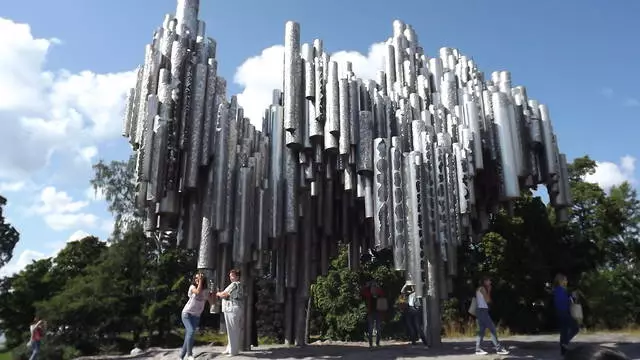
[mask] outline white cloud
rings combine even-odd
[[[97,155],[96,143],[116,137],[120,132],[123,103],[127,89],[134,84],[136,74],[132,71],[108,74],[97,74],[90,71],[71,73],[63,69],[52,71],[45,70],[44,65],[52,46],[61,43],[56,39],[35,38],[28,24],[19,24],[7,19],[0,18],[0,120],[3,132],[12,135],[0,141],[0,178],[15,180],[30,176],[46,167],[52,154],[56,153],[90,160]]]
[[[39,202],[35,209],[36,212],[40,214],[44,214],[56,212],[61,213],[76,212],[87,206],[89,202],[83,201],[74,201],[65,191],[57,191],[55,187],[49,186],[42,190]]]
[[[48,243],[44,245],[42,251],[28,249],[23,251],[8,264],[1,268],[0,269],[0,277],[10,276],[23,270],[27,266],[35,261],[47,258],[55,257],[68,243],[80,240],[91,235],[83,230],[78,230],[73,232],[66,241],[60,241]],[[49,251],[42,252],[46,249]]]
[[[595,173],[585,176],[585,181],[597,183],[604,189],[607,190],[612,187],[620,184],[626,181],[634,184],[636,180],[634,177],[635,169],[635,162],[636,160],[633,156],[627,155],[620,159],[620,163],[618,164],[606,161],[602,162],[597,161],[596,163],[597,167]]]
[[[66,192],[57,190],[52,186],[48,186],[42,190],[39,200],[36,205],[31,208],[32,212],[43,216],[45,223],[54,230],[59,231],[77,227],[94,227],[98,224],[99,218],[95,215],[90,213],[80,212],[90,203],[87,201],[74,201]]]
[[[101,225],[100,227],[104,232],[108,234],[112,234],[114,229],[115,222],[114,219],[107,219],[103,220]]]
[[[94,189],[94,188],[95,187],[91,186],[86,189],[85,194],[86,198],[92,201],[101,201],[105,199],[105,195],[103,190],[99,188],[98,189]]]
[[[264,111],[271,103],[273,89],[282,89],[283,80],[282,76],[283,70],[283,55],[284,47],[280,45],[275,45],[265,49],[258,55],[247,59],[237,68],[234,77],[234,82],[244,88],[238,96],[239,103],[245,110],[245,115],[250,118],[253,124],[260,127]],[[339,63],[340,74],[344,71],[346,62],[350,61],[353,65],[353,69],[357,76],[366,79],[375,79],[378,70],[383,70],[384,56],[386,50],[385,43],[377,43],[370,46],[367,56],[355,51],[339,51],[332,54],[331,59]]]
[[[45,222],[48,226],[54,230],[59,231],[79,226],[95,227],[99,220],[99,219],[96,215],[88,213],[53,213],[51,214],[46,214],[44,217]]]
[[[93,159],[97,156],[98,152],[98,151],[97,147],[93,146],[82,147],[78,152],[78,156],[79,160],[89,163],[89,164],[93,164]]]
[[[32,250],[25,250],[13,261],[1,268],[0,269],[0,277],[9,276],[18,272],[25,268],[28,265],[35,261],[43,259],[47,257],[44,253],[38,251]]]
[[[15,181],[13,182],[0,182],[0,193],[17,192],[25,188],[25,182],[23,181]]]
[[[88,233],[83,230],[77,230],[67,239],[67,243],[76,241],[81,240],[87,237],[91,236],[92,235]]]

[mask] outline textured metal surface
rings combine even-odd
[[[194,189],[197,187],[198,169],[200,165],[200,156],[202,151],[203,137],[203,129],[207,76],[207,65],[200,63],[195,65],[193,81],[194,86],[193,91],[191,119],[188,132],[189,136],[188,155],[185,184],[187,188]]]
[[[495,124],[497,131],[498,139],[500,146],[500,154],[504,197],[509,198],[515,198],[520,195],[520,191],[517,178],[518,174],[514,147],[511,134],[511,123],[509,115],[509,101],[506,94],[500,92],[492,93],[492,100]]]
[[[297,101],[296,97],[299,97],[301,89],[297,87],[297,60],[300,55],[300,27],[298,23],[290,21],[285,24],[284,76],[284,120],[284,129],[288,131],[294,131],[299,128],[298,118],[295,105]]]
[[[427,58],[412,27],[396,19],[385,49],[384,69],[375,72],[376,79],[361,79],[349,62],[341,73],[320,39],[301,46],[300,24],[286,22],[282,89],[275,89],[264,119],[247,119],[235,96],[228,100],[226,80],[217,74],[216,41],[206,37],[204,22],[198,20],[199,0],[179,0],[175,18],[168,15],[145,50],[144,64],[138,68],[135,87],[128,92],[122,131],[136,153],[136,205],[146,213],[144,227],[147,232],[163,231],[177,238],[181,246],[199,250],[197,267],[208,271],[222,287],[232,265],[248,271],[242,281],[252,281],[253,274],[268,268],[275,281],[276,301],[285,304],[288,321],[286,341],[301,341],[301,317],[313,278],[327,273],[331,258],[337,254],[339,243],[349,244],[349,267],[357,270],[361,255],[372,247],[391,250],[395,267],[417,283],[417,292],[426,309],[423,317],[430,345],[440,343],[440,301],[447,298],[459,267],[457,253],[461,242],[486,230],[490,213],[500,208],[501,201],[518,198],[522,190],[545,184],[559,221],[566,221],[571,200],[566,158],[559,150],[547,106],[529,98],[524,86],[512,87],[512,75],[507,71],[495,71],[488,82],[475,62],[454,48],[442,48],[436,57]],[[245,326],[254,326],[249,315]],[[255,301],[249,290],[247,301]]]
[[[210,155],[214,155],[212,149],[214,145],[213,142],[214,131],[218,107],[216,102],[217,70],[217,61],[210,57],[207,64],[207,78],[204,105],[204,114],[202,132],[202,145],[200,148],[200,166],[208,166],[210,159]]]
[[[372,149],[373,135],[373,124],[372,113],[369,111],[360,111],[359,116],[359,131],[358,148],[356,160],[357,172],[360,174],[370,174],[373,170],[373,153]]]
[[[393,241],[391,235],[389,218],[390,198],[389,194],[391,187],[389,183],[389,150],[385,139],[380,138],[376,138],[373,143],[374,169],[373,183],[374,213],[374,232],[376,248],[387,248],[393,245]]]

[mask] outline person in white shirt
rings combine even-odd
[[[240,350],[240,342],[243,325],[243,320],[244,298],[243,287],[240,281],[240,270],[234,269],[230,271],[229,276],[231,283],[221,292],[217,292],[216,296],[222,299],[222,309],[224,316],[227,331],[228,341],[227,347],[224,353],[230,356],[234,356],[238,354]]]
[[[479,329],[476,341],[476,348],[475,353],[478,355],[484,355],[488,354],[481,346],[485,332],[488,328],[491,334],[491,339],[498,355],[506,355],[510,352],[499,343],[495,326],[489,314],[489,305],[492,301],[491,294],[492,286],[491,279],[487,277],[483,277],[479,287],[476,290],[476,295],[475,293],[477,307],[476,312],[476,317]]]
[[[180,359],[184,359],[186,355],[188,360],[194,360],[192,350],[193,350],[195,330],[198,327],[201,315],[208,300],[211,304],[213,302],[211,290],[207,288],[207,283],[203,274],[199,273],[195,275],[193,282],[190,286],[187,294],[189,299],[182,310],[181,318],[185,327],[185,336],[183,346],[180,355]]]
[[[407,280],[400,292],[407,298],[407,307],[405,313],[405,318],[410,338],[412,345],[415,345],[418,338],[419,337],[424,345],[427,346],[427,340],[421,325],[421,318],[422,316],[420,299],[417,298],[415,292],[415,285],[413,281]]]

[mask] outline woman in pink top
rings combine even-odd
[[[30,327],[30,332],[31,334],[29,344],[31,348],[32,352],[29,360],[37,360],[40,350],[40,345],[44,332],[44,322],[37,317],[36,317]]]
[[[195,275],[193,282],[190,286],[188,292],[189,299],[183,308],[181,317],[185,328],[185,336],[180,358],[183,359],[186,355],[188,360],[192,360],[194,359],[192,351],[194,343],[194,337],[195,329],[199,326],[200,317],[207,301],[213,303],[212,293],[207,287],[207,283],[203,274],[199,273]]]

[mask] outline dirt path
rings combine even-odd
[[[262,346],[232,358],[237,360],[262,359],[361,359],[371,360],[412,359],[420,360],[425,359],[459,360],[476,359],[482,360],[495,359],[546,359],[560,360],[557,335],[535,335],[533,336],[515,336],[502,339],[503,344],[512,352],[507,356],[500,356],[493,354],[482,356],[473,355],[474,345],[473,339],[448,339],[444,341],[442,347],[435,349],[427,349],[421,346],[410,346],[405,343],[391,342],[384,342],[380,348],[369,349],[365,343],[351,343],[329,342],[312,344],[304,348],[295,348],[280,346]],[[594,343],[617,348],[625,353],[632,359],[640,359],[640,338],[627,334],[613,334],[604,333],[596,334],[578,335],[574,344]],[[122,359],[169,360],[178,360],[179,349],[161,349],[156,348],[148,350],[145,354],[135,357],[128,356],[110,357],[84,357],[75,360]],[[219,354],[225,349],[217,347],[200,346],[193,351],[197,360],[221,358],[228,358]],[[490,342],[486,342],[485,348],[489,349]]]

